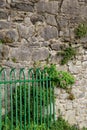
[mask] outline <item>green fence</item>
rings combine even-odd
[[[42,126],[44,130],[46,126],[48,129],[50,125],[55,119],[55,115],[54,98],[54,89],[51,80],[49,76],[45,70],[36,69],[28,69],[30,70],[20,69],[21,70],[13,69],[10,70],[6,69],[2,69],[0,72],[0,130],[37,130],[37,126]]]

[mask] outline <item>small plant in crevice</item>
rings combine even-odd
[[[87,34],[87,24],[85,23],[80,23],[76,29],[75,27],[75,37],[78,39],[86,36]]]
[[[5,36],[3,39],[0,39],[0,44],[11,43],[13,43],[13,40]]]
[[[67,97],[67,99],[72,100],[76,99],[75,98],[74,94],[72,92],[68,94],[70,95]]]
[[[2,40],[0,40],[0,44],[2,44]]]
[[[79,126],[73,126],[75,125],[72,126],[66,121],[61,117],[63,116],[59,116],[57,120],[53,123],[52,124],[50,128],[50,130],[79,130],[78,127]]]
[[[14,57],[13,56],[12,60],[15,64],[17,61],[18,60]]]
[[[53,64],[49,66],[46,66],[45,68],[49,76],[56,87],[60,87],[61,88],[66,89],[72,86],[75,82],[75,78],[68,72],[62,71],[58,71],[56,67],[57,66]]]
[[[59,53],[57,54],[60,55],[62,56],[61,62],[61,65],[67,64],[69,60],[71,60],[75,57],[77,52],[76,53],[76,49],[70,46],[71,47],[68,47]]]

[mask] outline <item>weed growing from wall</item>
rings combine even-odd
[[[83,23],[81,23],[81,25],[80,23],[76,29],[75,27],[75,37],[77,38],[81,38],[87,35],[87,24]]]

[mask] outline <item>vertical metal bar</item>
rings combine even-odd
[[[25,77],[24,68],[22,68],[21,70],[20,68],[19,80],[21,81],[21,78],[24,82],[23,83],[24,83],[24,130],[26,130],[26,87],[25,80],[26,82]],[[23,90],[22,86],[23,88],[23,84],[21,83],[20,84],[20,130],[22,130],[23,123],[23,119],[21,118],[23,118],[22,111],[23,113],[22,108],[22,98],[23,94],[22,96],[23,92],[22,90]]]
[[[45,80],[44,74],[44,70],[42,73],[42,81],[43,93],[43,122],[45,125],[45,83],[44,78]]]
[[[22,84],[23,83],[19,82],[20,92],[20,130],[22,130]],[[23,74],[22,76],[23,72],[23,69],[20,69],[19,78],[20,82],[21,81]]]
[[[51,79],[49,77],[49,83],[50,87],[49,85],[50,93],[50,124],[52,121],[52,92],[51,83]]]
[[[42,77],[43,83],[42,82],[43,86],[43,93],[44,91],[43,96],[43,119],[44,117],[43,121],[46,126],[46,122],[45,117],[46,116],[45,109],[46,101],[45,103],[46,99],[45,90],[46,90],[46,86],[45,81],[46,83],[45,78],[46,80],[46,74],[44,69],[42,73]]]
[[[30,88],[33,86],[30,86],[30,80],[28,83],[28,128],[30,128],[30,105],[34,105],[32,104],[30,104],[30,98],[31,92],[29,91],[33,88]],[[28,80],[29,80],[32,78],[30,77],[32,69],[29,69],[28,72]]]
[[[34,77],[34,73],[32,73],[32,81],[33,93],[33,106],[34,104],[33,109],[33,113],[34,125],[35,126],[35,86]],[[35,130],[35,128],[34,126],[34,130]]]
[[[38,68],[36,71],[36,123],[38,126],[38,84],[39,86],[37,79],[38,81]]]
[[[49,115],[48,104],[49,106],[48,101],[48,75],[47,73],[46,80],[46,96],[47,102],[46,103],[47,115],[47,125],[49,129]]]
[[[24,130],[26,130],[26,84],[24,80]],[[25,80],[25,79],[24,79]]]
[[[14,90],[13,85],[14,84],[10,83],[10,90],[11,100],[10,98],[11,102],[11,130],[13,130],[13,117],[14,119],[13,114],[13,88]],[[10,74],[10,81],[13,81],[15,77],[14,71],[15,73],[15,69],[13,69],[15,68],[11,69]]]
[[[2,126],[2,93],[1,95],[2,88],[0,83],[0,130],[1,130]],[[2,74],[0,70],[0,72],[0,80],[1,82],[1,78]]]
[[[53,119],[55,123],[55,102],[54,89],[54,85],[52,86],[53,92]]]
[[[40,122],[42,126],[42,91],[41,78],[41,73],[39,69],[39,74],[40,86]]]
[[[1,83],[0,86],[0,130],[1,130],[2,124],[2,96],[1,92],[2,88],[1,87]]]

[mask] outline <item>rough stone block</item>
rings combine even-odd
[[[0,22],[0,29],[9,29],[10,27],[10,23],[9,22],[1,21]]]
[[[33,12],[33,8],[34,9],[32,5],[27,3],[12,3],[11,6],[11,8],[19,11],[32,12]]]
[[[36,6],[37,12],[42,13],[44,13],[46,9],[46,2],[38,2]]]
[[[5,7],[6,3],[6,0],[0,0],[0,8],[1,8]]]
[[[58,36],[58,31],[56,27],[48,26],[46,27],[42,30],[41,35],[45,40],[54,39],[52,38],[57,38]]]
[[[57,14],[58,12],[58,2],[56,1],[50,1],[52,2],[47,2],[46,5],[46,12],[47,12],[51,14]]]
[[[49,57],[49,53],[48,49],[44,48],[40,48],[42,49],[35,50],[32,55],[32,59],[35,61],[41,61],[45,60]]]
[[[46,15],[47,23],[48,24],[53,26],[57,26],[57,23],[54,15],[50,15],[48,14]]]
[[[8,13],[4,11],[0,11],[0,19],[7,19],[8,17]]]
[[[6,39],[7,37],[10,41],[14,42],[15,41],[16,42],[17,41],[19,37],[18,38],[18,34],[16,30],[10,30],[8,31],[7,31],[5,35],[6,35]]]

